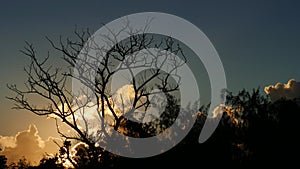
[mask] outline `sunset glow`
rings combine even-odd
[[[0,169],[57,169],[130,168],[171,169],[183,164],[187,169],[205,168],[207,164],[212,168],[258,168],[262,166],[293,168],[298,165],[300,146],[299,132],[300,108],[300,1],[213,1],[135,1],[38,1],[29,0],[25,1],[2,1],[0,7],[0,94]]]

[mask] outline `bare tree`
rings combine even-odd
[[[7,86],[10,90],[17,94],[15,97],[7,97],[15,103],[15,109],[22,109],[27,110],[37,115],[52,117],[56,120],[58,133],[67,140],[76,140],[87,144],[91,150],[89,156],[97,162],[102,149],[97,149],[95,144],[99,138],[95,139],[92,135],[89,126],[86,109],[90,107],[96,106],[96,115],[102,118],[112,118],[110,125],[116,131],[127,133],[123,130],[130,120],[126,118],[130,113],[136,113],[137,110],[146,111],[151,107],[151,100],[155,94],[163,93],[170,98],[178,93],[179,86],[181,79],[176,71],[187,61],[180,46],[175,40],[169,37],[145,33],[148,28],[147,24],[144,29],[138,30],[131,28],[128,22],[117,31],[107,28],[109,34],[101,35],[101,41],[105,42],[106,47],[99,45],[98,40],[92,35],[88,29],[80,31],[76,29],[74,33],[76,38],[75,40],[60,37],[58,44],[46,37],[52,47],[62,55],[67,67],[61,68],[54,68],[48,62],[50,53],[41,61],[38,59],[37,52],[31,43],[26,42],[26,47],[21,52],[30,58],[31,62],[24,70],[28,78],[23,89],[13,85]],[[129,75],[128,82],[131,90],[130,99],[131,106],[127,105],[124,93],[119,94],[112,90],[112,78],[117,74],[125,71]],[[67,134],[59,128],[59,122],[60,120],[74,131],[73,135]],[[75,94],[70,85],[71,81],[76,81],[85,88],[80,88],[79,92]],[[40,98],[45,101],[45,106],[38,106],[31,102],[31,96]],[[120,40],[118,38],[119,34],[124,33],[128,34],[128,38]],[[170,101],[175,105],[179,102],[173,97]],[[147,124],[149,126],[156,125],[158,121]],[[142,73],[134,73],[142,68]],[[180,55],[180,60],[173,55]],[[83,122],[79,123],[79,116]],[[102,136],[105,137],[105,130],[103,132]],[[141,136],[136,133],[132,135]],[[163,70],[163,66],[168,68]],[[73,160],[73,165],[76,165]]]

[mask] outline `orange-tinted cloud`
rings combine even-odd
[[[49,153],[54,153],[58,152],[58,146],[53,142],[54,138],[49,138],[48,140],[44,141],[42,140],[38,134],[38,131],[35,125],[30,125],[28,130],[23,131],[16,134],[16,136],[0,136],[0,146],[4,150],[0,151],[0,154],[5,155],[8,159],[8,163],[15,162],[17,162],[20,158],[24,157],[34,165],[38,164],[40,160],[46,152]]]
[[[14,147],[16,146],[15,141],[15,137],[13,136],[0,136],[0,153],[2,148],[3,150],[4,148],[4,146],[9,147]]]
[[[275,86],[273,85],[268,86],[264,89],[267,94],[269,94],[272,101],[275,101],[281,98],[290,99],[300,98],[300,82],[298,82],[293,79],[290,79],[287,84],[285,84],[277,83]]]

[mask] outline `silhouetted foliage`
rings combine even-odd
[[[250,92],[243,90],[235,95],[229,92],[227,96],[226,108],[224,109],[223,116],[218,127],[212,136],[203,144],[198,144],[198,137],[202,128],[203,124],[208,117],[207,112],[209,105],[202,106],[198,115],[197,120],[192,129],[189,133],[180,143],[170,150],[162,154],[153,157],[137,159],[121,157],[112,154],[99,147],[92,150],[101,156],[95,164],[88,157],[91,153],[88,145],[83,144],[79,144],[72,149],[76,149],[75,154],[71,156],[71,141],[66,140],[62,146],[58,156],[52,157],[44,157],[38,166],[31,166],[24,157],[17,164],[13,163],[7,167],[12,168],[63,168],[62,164],[69,160],[77,168],[141,168],[146,166],[150,168],[164,167],[175,167],[179,164],[183,164],[188,168],[203,167],[208,164],[211,168],[220,166],[223,167],[238,168],[275,167],[281,165],[288,167],[296,165],[299,151],[299,125],[298,121],[300,114],[300,107],[297,100],[286,100],[282,99],[273,103],[269,101],[269,98],[259,93],[259,88]],[[6,158],[0,155],[0,163],[4,169],[6,166]]]
[[[204,122],[207,117],[207,112],[209,105],[201,107],[201,111],[194,126],[188,135],[179,144],[169,151],[154,157],[139,159],[132,159],[124,158],[118,162],[118,167],[133,167],[129,164],[135,164],[134,168],[142,167],[146,165],[149,167],[157,167],[162,165],[168,167],[175,167],[182,163],[186,168],[202,167],[207,166],[211,167],[236,168],[255,168],[264,166],[267,167],[290,166],[297,165],[297,158],[296,154],[300,152],[299,147],[299,125],[298,121],[300,114],[300,107],[295,100],[279,100],[273,103],[269,100],[268,96],[260,94],[259,89],[256,89],[251,92],[244,90],[235,95],[229,92],[227,96],[227,105],[222,118],[217,129],[212,136],[203,144],[198,144],[198,138]]]
[[[16,163],[12,162],[14,163],[9,164],[8,168],[13,169],[29,169],[31,166],[30,162],[24,157],[20,158],[22,159],[18,159],[20,160]]]
[[[8,167],[7,164],[7,159],[4,155],[0,155],[0,169],[6,169]],[[0,150],[1,150],[1,149],[0,148]]]

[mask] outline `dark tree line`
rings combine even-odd
[[[227,96],[227,107],[223,113],[222,119],[212,137],[202,144],[198,144],[198,138],[203,124],[206,118],[207,107],[203,106],[201,110],[204,112],[199,114],[197,121],[191,131],[184,140],[171,150],[163,154],[153,157],[145,159],[126,159],[121,163],[116,163],[121,167],[126,165],[129,167],[131,163],[137,163],[141,167],[144,163],[148,166],[155,167],[162,165],[168,167],[172,166],[176,167],[180,164],[189,168],[211,167],[238,168],[256,168],[263,167],[274,168],[280,166],[291,167],[298,166],[297,161],[300,149],[299,140],[299,127],[300,107],[296,100],[289,100],[281,99],[273,103],[269,100],[268,96],[261,95],[258,89],[251,92],[243,90],[235,95],[231,93]]]
[[[200,110],[204,113],[199,113],[197,121],[189,134],[176,146],[170,150],[157,156],[146,158],[136,159],[114,156],[108,153],[102,156],[102,160],[96,165],[100,168],[125,168],[123,167],[140,168],[145,166],[152,167],[158,167],[162,165],[167,167],[176,166],[180,164],[190,168],[197,168],[207,166],[215,167],[219,166],[223,167],[242,168],[254,168],[263,166],[270,167],[274,167],[282,165],[288,167],[297,166],[297,161],[299,150],[299,119],[300,107],[295,100],[288,100],[282,99],[272,103],[267,96],[260,94],[258,89],[251,92],[244,90],[235,95],[229,93],[227,101],[228,108],[224,111],[223,116],[216,131],[208,141],[202,144],[198,144],[198,137],[205,119],[207,118],[205,105]],[[62,164],[58,162],[59,156],[48,158],[43,158],[38,167],[31,167],[24,162],[24,159],[15,165],[16,168],[63,168]],[[80,164],[80,168],[91,168],[90,164],[87,158],[79,155],[76,162]],[[0,156],[0,163],[2,168],[8,167],[5,156]],[[72,145],[65,145],[62,147],[67,149]]]

